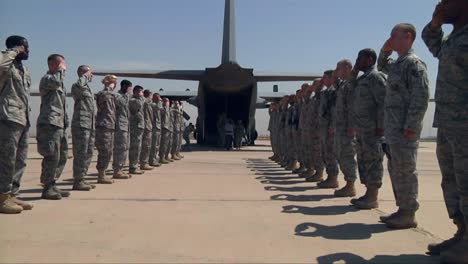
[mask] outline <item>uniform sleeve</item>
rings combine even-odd
[[[46,74],[42,79],[39,88],[41,92],[54,91],[62,89],[63,79],[63,75],[60,71],[55,74]]]
[[[384,75],[379,73],[379,74],[374,75],[373,83],[371,90],[373,94],[374,101],[376,105],[377,114],[376,127],[377,128],[384,128],[384,104],[386,92],[386,80],[384,76]]]
[[[392,53],[391,51],[387,52],[381,51],[378,58],[378,70],[386,74],[390,73],[389,72],[389,66],[394,63],[393,59],[389,58]]]
[[[87,78],[84,74],[83,76],[79,78],[77,82],[73,84],[71,91],[71,93],[74,99],[80,98],[82,96],[83,92],[85,92],[87,88],[88,79]]]
[[[344,92],[345,96],[344,105],[345,112],[344,110],[345,120],[345,126],[347,129],[354,128],[354,103],[353,105],[354,100],[354,96],[353,89],[351,89],[350,85],[346,85],[345,87],[344,85]]]
[[[411,92],[409,108],[407,114],[406,118],[406,122],[404,128],[409,130],[416,131],[422,122],[428,106],[429,94],[429,83],[427,74],[426,67],[422,62],[418,61],[411,67],[408,73],[409,75],[409,87],[411,87]]]
[[[423,30],[422,34],[422,38],[429,50],[433,55],[434,57],[438,58],[442,46],[443,40],[443,34],[444,34],[441,27],[436,28],[432,28],[431,23],[429,23]]]
[[[15,49],[10,49],[1,53],[0,64],[0,72],[2,73],[8,70],[12,64],[18,54],[18,51]]]

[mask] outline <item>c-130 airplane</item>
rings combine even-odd
[[[144,78],[178,80],[195,81],[199,82],[197,94],[188,92],[184,94],[178,93],[171,94],[167,92],[163,92],[163,96],[176,100],[185,100],[198,108],[197,129],[197,144],[215,145],[219,140],[220,134],[218,130],[219,120],[222,116],[236,121],[241,120],[247,129],[247,138],[252,139],[255,132],[255,109],[268,107],[268,103],[284,96],[283,94],[273,93],[258,96],[257,82],[304,81],[311,81],[322,76],[310,74],[278,74],[258,73],[252,68],[243,68],[236,62],[235,29],[235,0],[225,0],[225,8],[221,64],[217,67],[200,70],[179,70],[157,71],[150,72],[146,71],[96,71],[92,74],[102,76],[112,74],[121,77]]]

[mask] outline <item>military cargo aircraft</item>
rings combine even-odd
[[[177,80],[195,81],[199,82],[198,89],[195,95],[194,91],[188,91],[184,93],[171,94],[169,90],[161,93],[165,97],[177,100],[185,100],[198,108],[197,129],[197,144],[216,144],[220,138],[219,128],[224,119],[241,120],[247,129],[247,137],[254,140],[255,128],[255,109],[268,107],[268,102],[284,95],[277,92],[259,96],[257,89],[257,82],[305,81],[311,81],[321,76],[310,74],[279,74],[255,72],[253,68],[245,68],[240,66],[236,60],[235,31],[235,0],[225,0],[225,8],[221,64],[217,67],[200,70],[178,70],[156,71],[128,71],[96,70],[93,74],[100,75],[113,74],[120,77],[145,78]]]

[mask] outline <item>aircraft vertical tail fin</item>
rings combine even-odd
[[[235,0],[225,0],[225,5],[224,24],[223,35],[222,58],[221,64],[222,63],[236,62],[236,51],[235,28]]]

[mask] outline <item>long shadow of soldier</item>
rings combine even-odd
[[[371,259],[367,260],[360,256],[352,253],[335,253],[333,254],[325,255],[317,258],[317,263],[322,264],[336,263],[336,262],[349,264],[360,263],[396,263],[412,263],[416,264],[421,263],[439,263],[438,257],[431,257],[426,255],[416,254],[404,254],[395,256],[387,255],[376,255]]]
[[[343,205],[329,206],[309,207],[293,205],[289,205],[287,206],[283,206],[283,213],[297,213],[305,215],[342,215],[351,212],[355,212],[360,211],[353,206]]]
[[[299,178],[294,176],[281,177],[263,176],[258,176],[260,177],[256,177],[255,179],[260,180],[296,180]],[[278,176],[284,175],[286,174],[278,174]]]
[[[391,231],[383,224],[372,224],[354,223],[350,223],[334,226],[328,226],[316,223],[303,223],[296,226],[295,231],[295,236],[312,237],[321,237],[326,239],[335,240],[363,240],[371,238],[373,234],[381,233]]]
[[[291,187],[273,186],[267,186],[263,188],[267,191],[284,192],[302,192],[320,189],[316,186],[301,186]]]
[[[299,184],[303,184],[306,183],[302,180],[288,181],[268,180],[261,180],[260,182],[264,184],[268,184],[283,185],[290,185]]]
[[[336,197],[333,195],[301,195],[281,194],[277,194],[279,195],[274,195],[269,198],[272,200],[279,201],[283,201],[304,202],[314,202],[321,201],[327,199],[332,199]]]

